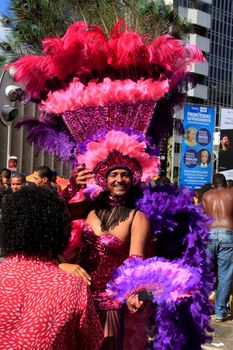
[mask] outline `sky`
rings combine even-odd
[[[9,0],[0,0],[0,13],[4,12],[9,4]]]
[[[6,12],[6,10],[9,5],[9,0],[0,0],[0,17],[2,13]],[[5,38],[5,30],[0,22],[0,41],[4,40]]]

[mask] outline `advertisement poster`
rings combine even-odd
[[[233,109],[221,108],[220,113],[221,120],[220,129],[220,134],[219,157],[218,162],[219,168],[219,172],[223,173],[225,176],[227,180],[232,179],[233,179]]]
[[[185,132],[182,138],[181,163],[180,174],[180,185],[183,187],[187,187],[191,190],[196,189],[207,183],[212,183],[213,147],[213,140],[215,121],[215,108],[195,105],[186,104],[184,107],[184,130]]]

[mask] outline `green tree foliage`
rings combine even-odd
[[[180,19],[171,6],[165,5],[163,0],[60,0],[10,0],[10,5],[7,14],[3,14],[2,24],[9,29],[9,33],[5,42],[0,43],[0,64],[10,62],[25,54],[39,54],[41,51],[41,40],[46,37],[53,36],[62,36],[70,24],[78,20],[86,20],[90,25],[99,24],[103,29],[108,37],[110,34],[110,30],[113,25],[119,18],[123,18],[127,23],[129,27],[143,33],[149,34],[153,37],[157,36],[163,33],[168,33],[180,38],[191,32],[191,26],[187,21]]]

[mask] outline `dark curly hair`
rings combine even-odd
[[[4,197],[7,193],[8,192],[4,189],[0,188],[0,210],[2,206],[2,202]]]
[[[2,203],[2,216],[0,226],[0,246],[2,255],[5,256],[13,254],[22,254],[30,256],[35,256],[49,258],[55,258],[58,254],[62,253],[68,242],[70,235],[70,219],[66,205],[52,190],[42,187],[26,187],[14,193],[5,196]]]

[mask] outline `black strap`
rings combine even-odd
[[[129,233],[131,233],[131,228],[135,217],[136,213],[138,210],[138,208],[135,208],[130,222],[129,225]]]

